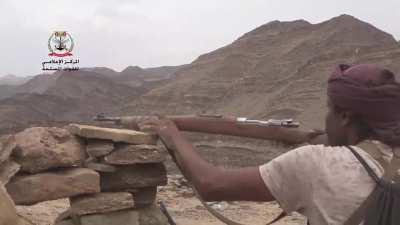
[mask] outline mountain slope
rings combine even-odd
[[[174,67],[162,67],[152,68],[128,67],[119,73],[106,67],[86,68],[79,71],[37,76],[15,89],[16,94],[0,101],[0,133],[30,125],[34,121],[90,120],[92,116],[100,112],[104,112],[116,115],[133,115],[161,113],[166,114],[209,113],[238,115],[262,119],[285,117],[293,117],[305,123],[306,127],[322,127],[324,119],[326,81],[333,66],[340,63],[377,63],[390,69],[396,73],[400,73],[400,50],[398,42],[389,34],[369,24],[347,15],[343,15],[318,24],[312,24],[303,20],[288,22],[272,21],[245,34],[229,45],[200,56],[190,64]]]
[[[75,72],[63,72],[50,75],[37,76],[25,84],[18,87],[19,93],[13,96],[0,101],[0,131],[10,129],[26,126],[35,121],[70,121],[89,120],[98,113],[103,112],[107,112],[116,106],[119,106],[128,100],[127,98],[133,98],[139,95],[139,89],[134,89],[128,86],[115,83],[110,79],[98,74],[91,72],[81,71]]]
[[[10,74],[9,75],[1,76],[0,77],[0,85],[9,85],[13,86],[20,85],[26,82],[33,77],[29,76],[27,77],[20,77]]]
[[[63,124],[61,121],[90,121],[93,116],[102,112],[109,112],[138,97],[152,88],[159,86],[166,80],[170,79],[175,71],[181,67],[163,67],[144,69],[137,67],[129,67],[120,73],[105,67],[96,67],[94,68],[85,68],[79,71],[67,72],[58,72],[51,74],[42,74],[34,77],[25,83],[19,86],[0,86],[0,133],[19,129],[34,124],[56,125]]]
[[[392,36],[376,28],[369,24],[347,15],[343,15],[319,24],[311,24],[302,20],[287,22],[274,21],[260,27],[244,35],[229,45],[204,55],[175,73],[175,77],[166,84],[147,93],[140,98],[121,108],[120,114],[144,114],[150,111],[169,114],[199,113],[203,112],[240,115],[264,119],[272,117],[293,117],[305,122],[310,126],[322,127],[325,104],[325,95],[326,81],[331,69],[335,64],[342,63],[373,62],[381,64],[397,72],[400,71],[400,60],[398,43]]]
[[[0,100],[6,98],[7,98],[15,94],[16,92],[16,88],[15,86],[7,85],[0,85]]]

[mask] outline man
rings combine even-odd
[[[238,201],[242,200],[253,201],[270,201],[277,200],[282,208],[288,213],[296,211],[306,216],[311,225],[330,225],[343,224],[351,215],[365,200],[374,189],[375,183],[349,149],[344,146],[351,145],[363,157],[378,176],[382,176],[384,172],[383,167],[374,158],[357,146],[368,140],[374,140],[391,149],[396,157],[400,144],[400,84],[393,73],[373,65],[341,65],[336,67],[328,82],[328,105],[329,111],[326,117],[326,130],[329,146],[319,145],[304,146],[284,154],[262,166],[236,169],[227,169],[216,167],[205,161],[179,131],[173,122],[166,119],[144,121],[140,126],[147,129],[151,129],[159,135],[169,149],[174,152],[177,161],[187,179],[191,181],[204,199],[208,201]]]

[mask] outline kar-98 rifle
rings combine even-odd
[[[306,131],[299,128],[300,124],[292,119],[280,119],[258,120],[254,120],[243,117],[239,117],[216,115],[184,115],[182,116],[166,116],[166,118],[172,120],[181,131],[196,132],[244,137],[260,139],[283,141],[292,144],[303,143],[309,140],[310,131]],[[139,130],[138,124],[148,119],[157,118],[156,116],[133,116],[111,117],[105,116],[104,114],[100,114],[93,118],[95,121],[110,122],[120,125],[125,128]]]

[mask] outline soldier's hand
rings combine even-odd
[[[159,135],[160,136],[171,135],[171,133],[177,132],[179,131],[174,122],[173,121],[162,116],[151,116],[146,118],[145,119],[144,117],[142,121],[138,123],[140,130],[155,133]]]

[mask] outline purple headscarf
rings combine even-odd
[[[351,65],[341,65],[337,66],[328,81],[328,95],[332,103],[340,107],[351,111],[362,117],[365,122],[373,129],[377,136],[378,140],[393,146],[400,146],[400,84],[393,73],[387,70],[371,64]]]

